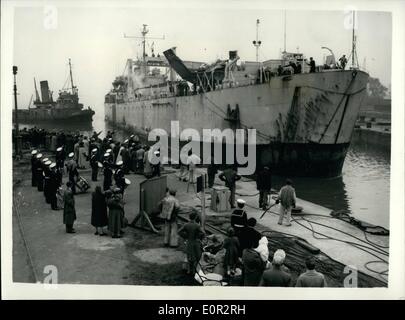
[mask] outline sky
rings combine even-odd
[[[229,50],[237,50],[242,61],[254,61],[256,52],[252,42],[256,36],[256,19],[260,19],[259,38],[262,42],[259,53],[259,60],[278,59],[283,46],[284,40],[284,10],[256,9],[253,5],[248,9],[231,6],[220,9],[214,6],[202,5],[198,8],[183,8],[179,6],[122,7],[109,4],[104,6],[77,7],[68,5],[48,7],[16,7],[14,18],[14,30],[13,63],[18,66],[19,106],[26,109],[34,92],[33,79],[48,81],[56,100],[58,90],[62,88],[68,76],[68,58],[72,59],[74,81],[78,88],[81,102],[98,110],[103,110],[104,95],[108,92],[115,77],[123,72],[127,58],[141,56],[140,40],[124,38],[123,34],[139,36],[143,24],[147,24],[150,31],[148,36],[155,37],[164,36],[165,40],[149,40],[148,47],[154,42],[156,54],[174,46],[177,47],[177,54],[184,60],[212,62],[219,58],[227,58]],[[300,51],[307,57],[312,56],[320,64],[328,52],[320,47],[325,46],[333,50],[337,58],[343,54],[350,55],[351,49],[352,30],[347,25],[350,14],[344,11],[310,11],[287,10],[286,15],[286,51]],[[365,68],[374,77],[378,77],[385,86],[389,86],[391,82],[391,14],[387,12],[359,11],[357,15],[357,51],[359,66]]]

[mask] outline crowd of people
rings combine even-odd
[[[127,223],[124,212],[124,191],[131,181],[124,176],[130,172],[145,174],[148,178],[160,175],[160,164],[150,164],[148,156],[149,148],[141,143],[138,136],[132,135],[122,143],[114,138],[114,132],[108,131],[104,139],[99,138],[100,133],[94,132],[90,139],[85,135],[78,133],[51,132],[35,127],[29,130],[22,129],[24,142],[35,148],[31,153],[32,186],[44,193],[45,201],[50,204],[52,210],[64,209],[63,222],[66,226],[66,233],[75,233],[73,226],[76,219],[75,200],[74,196],[78,193],[87,191],[90,187],[86,179],[81,176],[79,171],[90,166],[92,181],[98,181],[99,170],[103,172],[103,181],[102,188],[98,184],[92,194],[92,212],[91,223],[96,229],[95,234],[102,236],[107,234],[104,228],[108,226],[108,230],[113,238],[118,238],[122,236],[124,227]],[[39,148],[49,151],[54,154],[54,162],[39,152]],[[63,177],[66,173],[67,178],[66,187],[63,192]]]
[[[49,133],[42,130],[38,131],[30,130],[29,141],[35,148],[31,153],[32,186],[44,194],[45,201],[50,204],[53,210],[63,209],[63,220],[67,233],[75,233],[74,224],[76,218],[75,195],[88,189],[89,185],[79,172],[90,164],[92,181],[98,181],[99,170],[103,171],[103,184],[96,186],[91,196],[91,224],[95,229],[95,235],[104,236],[110,234],[112,238],[121,238],[127,223],[124,206],[124,192],[130,181],[124,176],[131,172],[144,175],[148,178],[160,175],[160,166],[149,162],[148,153],[152,151],[140,142],[138,136],[132,135],[122,142],[115,140],[113,132],[108,132],[104,139],[99,138],[99,133],[94,132],[90,139],[80,134]],[[220,172],[219,177],[231,191],[230,203],[233,210],[226,238],[222,243],[218,242],[207,251],[203,248],[202,243],[208,239],[217,239],[206,235],[200,224],[201,218],[195,209],[189,216],[189,221],[178,230],[178,218],[180,204],[176,197],[176,190],[168,188],[166,195],[157,205],[160,219],[164,222],[163,235],[163,246],[175,248],[179,246],[179,237],[184,239],[187,259],[187,273],[194,275],[201,267],[201,262],[208,257],[214,260],[221,256],[222,277],[230,279],[238,275],[238,269],[242,271],[244,286],[291,286],[291,276],[287,267],[283,264],[286,257],[285,252],[281,249],[276,250],[270,263],[267,238],[254,228],[257,222],[255,218],[248,218],[243,198],[236,200],[236,184],[240,177],[235,166],[231,166]],[[297,201],[291,179],[287,180],[285,185],[279,192],[277,201],[280,202],[280,217],[278,223],[282,224],[285,216],[287,221],[286,226],[291,226],[291,211]],[[271,177],[270,168],[264,167],[259,173],[256,181],[259,192],[259,207],[264,210],[269,208],[269,199],[271,188]],[[297,279],[296,286],[326,286],[324,276],[315,271],[315,261],[310,257],[306,263],[307,271]],[[180,181],[188,174],[188,180],[194,180],[195,170],[201,160],[195,155],[189,152],[186,164],[179,176]],[[215,177],[219,170],[218,166],[212,163],[208,169],[209,188],[213,186]],[[40,153],[38,148],[48,149],[54,152],[54,161]],[[66,173],[66,189],[62,192],[63,178]],[[223,254],[217,255],[220,250]]]

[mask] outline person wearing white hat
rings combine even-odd
[[[244,209],[245,201],[242,199],[238,199],[237,202],[237,208],[233,210],[231,217],[231,225],[234,229],[235,231],[235,235],[239,238],[247,224],[247,214],[245,210]]]
[[[97,148],[95,148],[91,151],[90,164],[92,171],[92,181],[97,181],[98,171],[98,163]]]
[[[152,177],[156,177],[155,176],[159,177],[161,174],[161,169],[160,156],[160,152],[161,151],[158,150],[154,151],[154,156],[157,158],[158,162],[154,164],[152,164]]]
[[[56,170],[57,166],[55,162],[52,162],[49,166],[50,172],[49,191],[49,198],[52,210],[58,210],[57,203],[57,196],[56,196],[59,185],[58,176]]]
[[[118,161],[116,165],[117,168],[114,174],[114,178],[116,186],[119,188],[122,195],[124,194],[124,190],[126,186],[125,181],[125,177],[124,173],[122,169],[123,161]]]
[[[42,155],[40,152],[36,157],[37,161],[36,172],[37,190],[41,192],[43,191],[43,173],[44,165],[42,161],[41,162],[42,156]]]
[[[65,152],[63,147],[62,146],[58,148],[57,147],[55,158],[56,163],[56,167],[59,169],[63,169],[64,167],[64,163],[66,156]]]
[[[274,253],[271,267],[265,271],[263,273],[261,280],[259,284],[260,286],[275,287],[289,287],[291,282],[291,275],[287,271],[288,269],[283,265],[286,257],[284,250],[278,249]]]
[[[103,190],[105,191],[109,190],[112,184],[112,174],[113,176],[112,167],[112,161],[110,153],[106,152],[104,155],[103,168],[104,166],[103,172],[104,176],[103,183]]]
[[[69,155],[69,159],[66,163],[65,165],[67,169],[68,177],[69,175],[69,180],[71,183],[71,189],[74,195],[75,193],[76,195],[76,182],[79,176],[77,163],[76,162],[74,159],[74,153],[70,153]]]
[[[43,184],[44,186],[43,191],[46,202],[46,203],[50,204],[51,203],[50,199],[51,199],[50,193],[51,187],[51,171],[50,166],[52,163],[52,162],[48,160],[44,162],[44,166],[43,175],[44,179]]]
[[[36,156],[38,152],[37,150],[33,150],[31,153],[31,164],[32,182],[32,187],[36,187],[37,185],[36,174],[37,164],[37,160]]]

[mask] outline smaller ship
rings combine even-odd
[[[41,99],[37,89],[35,77],[34,79],[34,83],[36,99],[33,103],[35,107],[30,107],[31,101],[28,109],[22,109],[18,110],[18,121],[24,123],[33,123],[49,121],[56,121],[71,122],[92,123],[92,118],[95,113],[89,106],[85,110],[82,103],[79,103],[78,88],[74,85],[71,65],[71,61],[69,58],[69,77],[71,87],[60,90],[58,98],[55,102],[52,96],[52,91],[49,90],[48,81],[40,81]],[[15,112],[13,109],[13,121],[15,121]]]

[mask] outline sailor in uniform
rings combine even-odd
[[[79,175],[77,168],[77,164],[75,160],[74,159],[75,154],[72,151],[68,156],[69,159],[66,164],[67,171],[69,176],[69,180],[71,183],[71,191],[74,193],[72,194],[76,194],[76,181]]]
[[[121,190],[121,194],[123,195],[124,194],[124,190],[126,186],[125,179],[125,175],[123,169],[123,161],[121,160],[116,163],[116,169],[114,174],[114,178],[116,186]]]
[[[103,173],[104,173],[103,190],[105,191],[109,190],[112,184],[112,174],[111,154],[108,152],[107,151],[104,155],[103,168],[104,166]]]
[[[98,169],[99,168],[98,165],[97,148],[95,148],[91,150],[91,152],[90,165],[92,169],[92,181],[97,181]]]
[[[64,162],[66,157],[65,151],[63,146],[56,148],[56,152],[55,159],[56,169],[60,169],[59,168],[63,170],[64,166]]]
[[[152,177],[158,176],[159,177],[161,176],[160,159],[160,153],[159,151],[155,151],[154,154],[157,159],[158,157],[158,163],[154,164],[152,164]]]
[[[37,163],[36,170],[37,186],[37,190],[39,191],[43,191],[43,163],[41,162],[42,154],[40,153],[36,155]]]
[[[51,174],[49,166],[53,163],[49,160],[48,160],[44,162],[43,177],[43,191],[46,202],[46,203],[50,204],[50,184]]]
[[[235,236],[239,237],[247,224],[247,214],[244,208],[246,202],[242,199],[238,199],[237,202],[237,208],[233,210],[231,217],[231,225],[232,227],[235,231]]]
[[[36,171],[37,164],[37,160],[36,156],[37,156],[38,152],[37,150],[33,150],[31,153],[31,163],[32,181],[32,186],[35,187],[37,186]]]
[[[57,202],[57,198],[56,194],[59,187],[59,179],[57,173],[58,168],[57,167],[56,163],[52,162],[49,166],[50,172],[49,191],[49,198],[52,210],[58,210]]]

